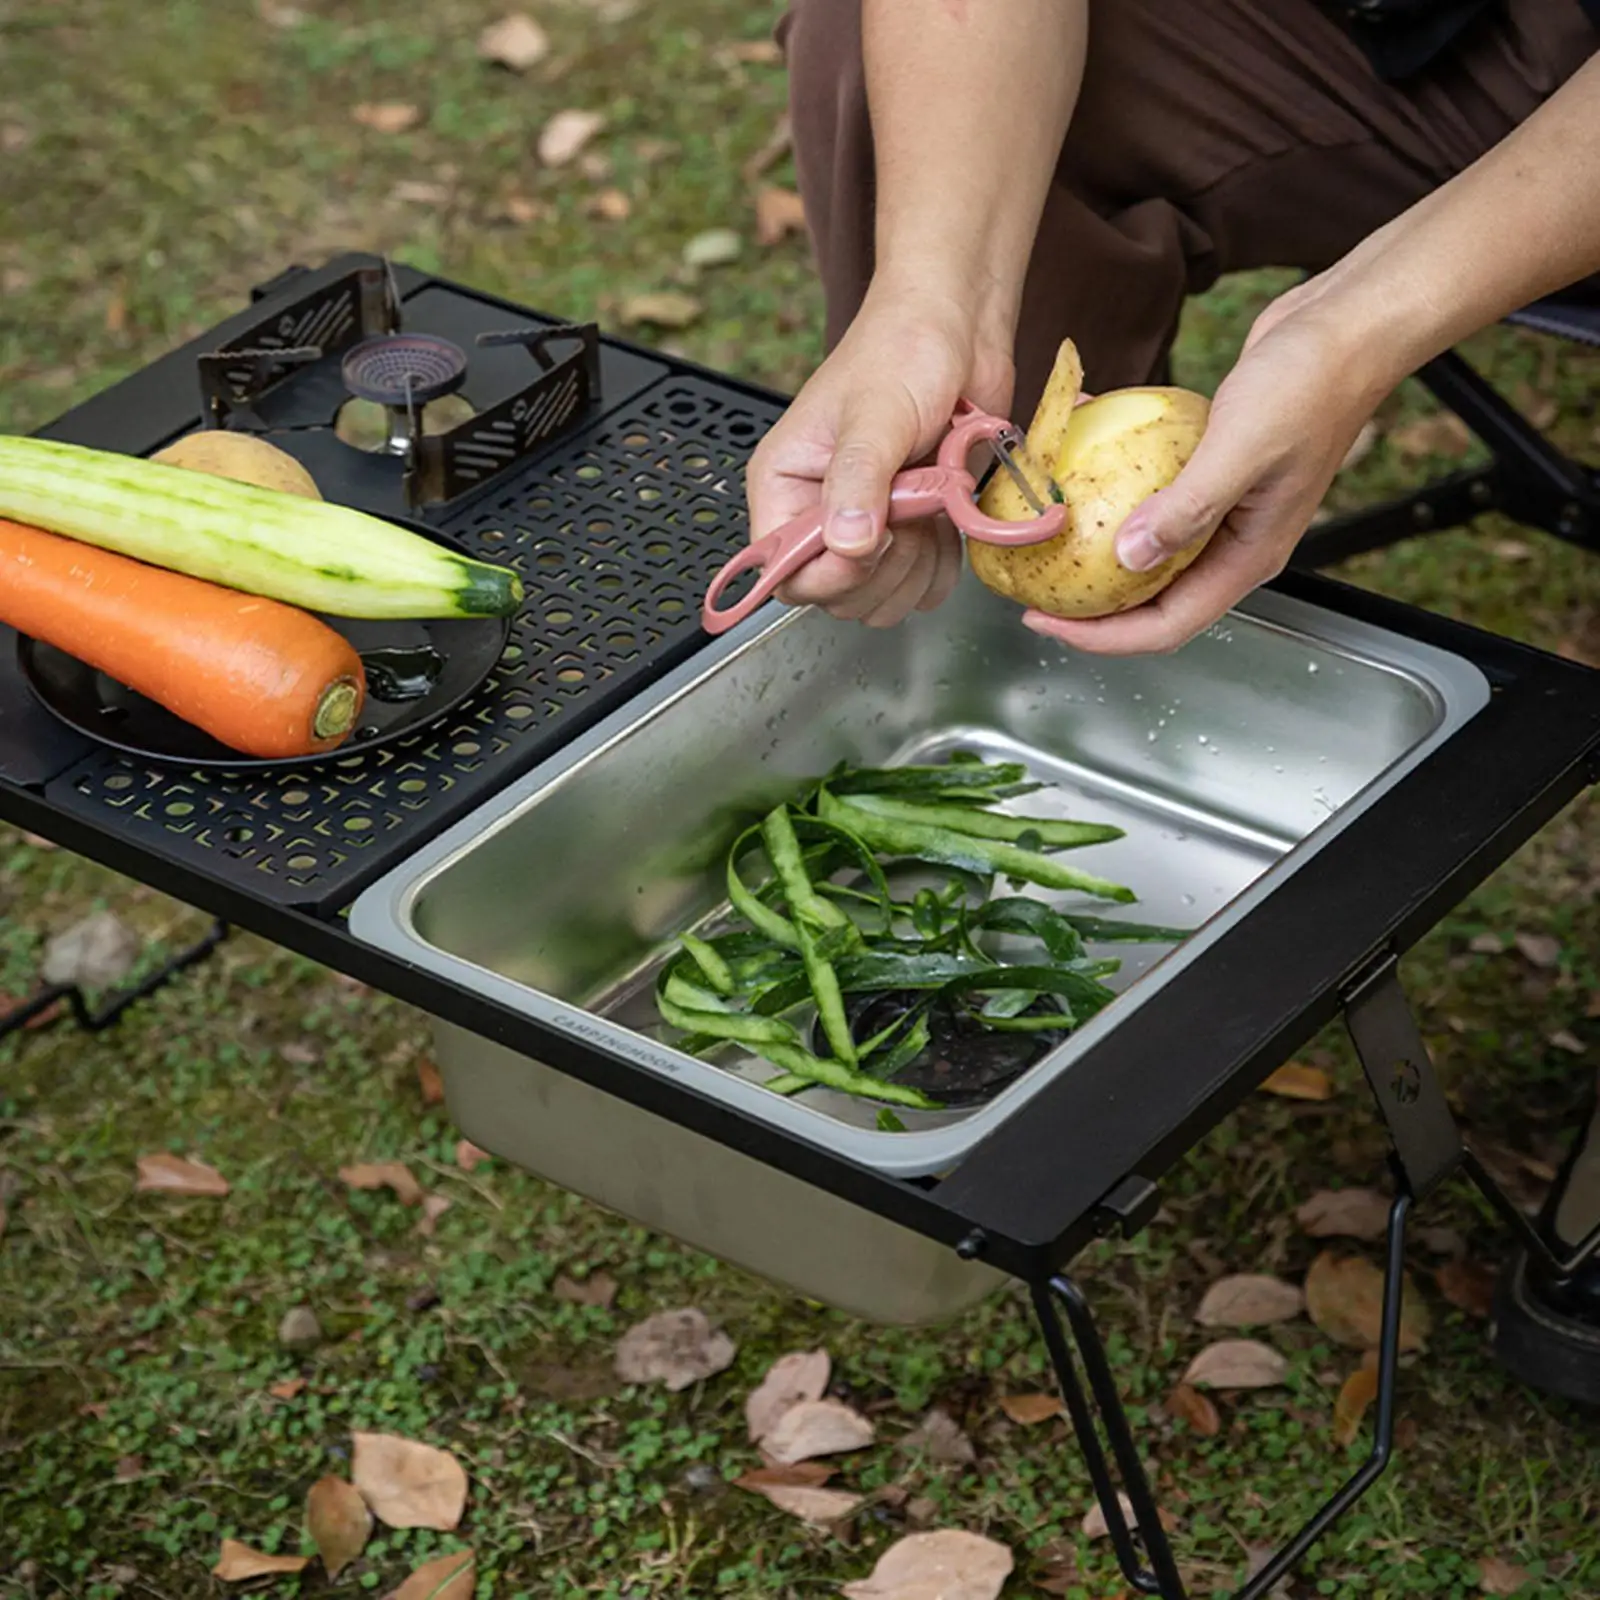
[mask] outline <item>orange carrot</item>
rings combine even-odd
[[[362,661],[347,640],[311,615],[288,605],[155,567],[42,530],[0,518],[0,620],[23,634],[68,653],[204,731],[232,750],[257,758],[291,758],[333,750],[348,738],[364,704],[366,685]]]

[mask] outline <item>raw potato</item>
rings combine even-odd
[[[186,468],[243,483],[318,500],[323,498],[313,478],[300,462],[277,447],[256,436],[219,429],[203,429],[178,439],[155,454],[151,459],[168,465]]]
[[[1053,473],[1069,512],[1064,532],[1043,544],[1010,548],[969,541],[968,552],[975,575],[989,588],[1025,606],[1062,618],[1091,618],[1128,610],[1153,598],[1199,556],[1207,541],[1202,539],[1148,572],[1136,573],[1121,567],[1114,552],[1114,537],[1129,514],[1150,495],[1171,483],[1193,454],[1206,425],[1210,402],[1201,395],[1176,387],[1139,387],[1110,391],[1078,406],[1083,369],[1071,341],[1065,341],[1027,434],[1028,454]],[[1009,475],[996,473],[979,503],[986,513],[1005,520],[1024,520],[1034,515]]]

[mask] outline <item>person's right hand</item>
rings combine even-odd
[[[754,452],[747,473],[752,538],[759,538],[822,503],[828,551],[795,574],[778,593],[789,605],[820,605],[836,618],[894,627],[916,609],[931,610],[947,599],[961,573],[960,539],[946,518],[886,529],[888,498],[893,475],[933,451],[949,425],[958,397],[1005,416],[1015,376],[1009,348],[983,336],[959,297],[876,282],[847,332]]]

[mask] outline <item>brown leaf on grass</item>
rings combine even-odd
[[[555,1298],[567,1303],[607,1309],[614,1303],[618,1290],[618,1284],[610,1274],[602,1271],[592,1273],[582,1279],[575,1279],[564,1274],[557,1276],[552,1291]]]
[[[1562,951],[1562,944],[1553,935],[1524,932],[1517,932],[1514,936],[1515,946],[1529,964],[1543,970],[1553,969],[1558,965]]]
[[[619,309],[621,320],[627,325],[649,324],[669,329],[681,329],[690,326],[702,316],[703,306],[698,299],[682,291],[664,290],[634,294],[624,298]]]
[[[1366,1259],[1323,1251],[1311,1265],[1304,1284],[1309,1318],[1320,1330],[1341,1344],[1358,1349],[1376,1349],[1380,1338],[1384,1274]],[[1431,1326],[1427,1311],[1408,1276],[1404,1282],[1399,1338],[1400,1351],[1423,1350]]]
[[[1387,1230],[1391,1202],[1389,1197],[1367,1187],[1319,1191],[1297,1208],[1296,1219],[1303,1232],[1313,1238],[1342,1237],[1364,1240],[1374,1240],[1384,1237]]]
[[[723,1331],[714,1327],[699,1309],[685,1308],[661,1312],[646,1319],[625,1333],[615,1352],[615,1370],[623,1382],[633,1384],[658,1383],[675,1393],[725,1370],[733,1361],[737,1346]]]
[[[521,194],[510,194],[502,200],[497,211],[492,214],[491,220],[511,222],[520,225],[529,225],[549,215],[551,209],[543,203]]]
[[[387,102],[383,103],[360,103],[353,108],[351,116],[357,123],[373,131],[390,135],[396,135],[412,129],[420,122],[422,113],[418,106],[407,103]]]
[[[129,1454],[119,1457],[115,1465],[113,1475],[115,1482],[124,1483],[136,1479],[143,1473],[145,1463],[143,1455]]]
[[[1304,1296],[1298,1287],[1271,1276],[1255,1274],[1239,1274],[1221,1279],[1207,1290],[1196,1313],[1196,1321],[1200,1326],[1240,1328],[1274,1324],[1298,1316],[1304,1308]]]
[[[807,225],[803,202],[797,191],[777,186],[763,186],[755,196],[756,234],[758,244],[765,249],[774,246],[793,233],[803,233]]]
[[[939,1530],[910,1535],[894,1543],[878,1560],[870,1577],[845,1584],[841,1591],[846,1600],[996,1600],[1015,1566],[1011,1549],[983,1536],[959,1530]]]
[[[1497,1557],[1490,1556],[1479,1559],[1479,1586],[1483,1593],[1495,1596],[1510,1596],[1519,1593],[1530,1581],[1529,1574],[1524,1570]]]
[[[168,1193],[187,1196],[222,1197],[230,1193],[230,1186],[218,1171],[207,1164],[167,1153],[137,1157],[136,1191]]]
[[[477,45],[479,57],[489,63],[505,67],[517,73],[526,72],[545,58],[551,49],[547,32],[533,19],[525,14],[515,13],[485,27],[479,34]]]
[[[1102,1506],[1097,1500],[1085,1515],[1081,1524],[1081,1530],[1086,1539],[1095,1540],[1109,1536],[1109,1526]],[[1117,1498],[1125,1520],[1131,1530],[1136,1524],[1133,1509],[1127,1495],[1119,1491]],[[1178,1519],[1164,1507],[1157,1507],[1157,1514],[1162,1527],[1169,1532],[1175,1531],[1178,1526]]]
[[[295,1377],[270,1385],[267,1391],[273,1398],[284,1401],[288,1401],[298,1397],[308,1387],[308,1380],[303,1377]]]
[[[1392,430],[1387,438],[1403,458],[1414,459],[1429,457],[1458,458],[1466,454],[1471,447],[1473,436],[1466,423],[1453,413],[1442,411],[1413,420]]]
[[[819,1487],[836,1474],[837,1468],[822,1461],[809,1460],[795,1463],[767,1465],[748,1471],[733,1481],[735,1486],[752,1490],[759,1490],[773,1486],[790,1486]]]
[[[1184,1422],[1199,1436],[1207,1438],[1217,1437],[1221,1427],[1221,1421],[1215,1405],[1209,1398],[1186,1381],[1175,1386],[1164,1403],[1164,1408],[1169,1416]]]
[[[1032,1587],[1047,1595],[1063,1596],[1081,1587],[1082,1575],[1078,1565],[1076,1547],[1065,1539],[1058,1539],[1050,1542],[1034,1553],[1035,1569],[1030,1579]]]
[[[1475,1318],[1486,1319],[1491,1315],[1497,1278],[1495,1270],[1481,1263],[1463,1260],[1449,1260],[1440,1266],[1435,1275],[1436,1283],[1444,1299]]]
[[[776,1483],[747,1485],[754,1492],[761,1495],[779,1509],[815,1526],[829,1526],[851,1515],[864,1502],[861,1495],[847,1491],[814,1486]]]
[[[446,1532],[457,1527],[464,1510],[468,1485],[465,1471],[453,1455],[435,1447],[395,1435],[354,1432],[351,1478],[378,1520],[394,1529],[425,1528]]]
[[[541,164],[550,167],[560,167],[570,164],[605,125],[603,113],[582,109],[570,108],[556,112],[544,125],[537,142],[537,153]]]
[[[1353,1443],[1359,1432],[1362,1418],[1377,1393],[1378,1381],[1376,1370],[1364,1364],[1345,1378],[1333,1407],[1332,1432],[1335,1443],[1342,1448]]]
[[[802,1400],[788,1408],[761,1440],[763,1452],[775,1463],[790,1464],[823,1456],[839,1454],[865,1448],[875,1441],[875,1428],[870,1420],[839,1399]]]
[[[339,1168],[338,1176],[350,1188],[365,1191],[373,1191],[388,1187],[405,1206],[420,1204],[424,1192],[405,1164],[396,1160],[376,1163],[358,1163]]]
[[[1483,932],[1474,936],[1468,943],[1468,950],[1475,954],[1498,955],[1504,953],[1505,945],[1499,935],[1492,932]]]
[[[41,976],[46,984],[74,984],[93,989],[105,989],[118,983],[130,972],[140,953],[140,942],[136,934],[113,912],[104,910],[81,919],[54,936],[47,944],[41,965]]]
[[[1319,1102],[1329,1100],[1333,1093],[1333,1085],[1327,1073],[1320,1068],[1296,1062],[1289,1062],[1279,1067],[1259,1086],[1263,1092],[1290,1099]]]
[[[435,1194],[428,1194],[423,1197],[421,1204],[422,1215],[416,1224],[415,1231],[425,1237],[433,1237],[437,1220],[452,1205],[452,1201],[446,1196]]]
[[[454,1156],[457,1167],[464,1172],[471,1173],[484,1161],[491,1159],[489,1153],[463,1138],[458,1141],[455,1147]]]
[[[742,165],[741,174],[746,184],[754,184],[772,167],[786,156],[792,147],[793,139],[792,123],[788,112],[784,112],[779,117],[767,139]]]
[[[631,215],[632,202],[626,193],[614,186],[597,192],[589,201],[586,208],[590,214],[607,221],[625,221]]]
[[[948,1465],[963,1465],[975,1462],[977,1454],[972,1440],[948,1413],[938,1407],[930,1410],[918,1425],[901,1439],[899,1448],[908,1453],[922,1455],[936,1463]]]
[[[476,1582],[475,1555],[471,1550],[456,1552],[428,1561],[414,1571],[387,1600],[472,1600]]]
[[[1519,562],[1531,558],[1533,552],[1530,546],[1521,540],[1501,539],[1493,542],[1490,547],[1492,552],[1498,559],[1510,563]]]
[[[1283,1382],[1288,1370],[1287,1358],[1271,1347],[1254,1340],[1226,1340],[1211,1344],[1198,1353],[1185,1371],[1182,1382],[1198,1388],[1206,1387],[1224,1390],[1269,1387]]]
[[[417,1078],[423,1104],[427,1106],[433,1106],[443,1103],[445,1096],[444,1085],[438,1068],[431,1058],[423,1057],[417,1061]]]
[[[303,1556],[280,1556],[267,1554],[234,1539],[223,1539],[218,1560],[211,1570],[212,1575],[225,1582],[241,1582],[267,1575],[298,1574],[309,1564],[310,1558]]]
[[[306,1526],[329,1577],[334,1578],[360,1555],[370,1537],[373,1515],[358,1489],[346,1480],[330,1475],[318,1479],[308,1491],[306,1503]]]
[[[1547,1036],[1550,1044],[1571,1054],[1580,1055],[1586,1053],[1587,1045],[1568,1029],[1556,1029]]]
[[[745,1413],[748,1439],[757,1443],[772,1430],[784,1414],[796,1404],[820,1399],[825,1394],[831,1374],[831,1361],[827,1351],[819,1350],[786,1354],[773,1363],[759,1384],[745,1400]]]
[[[1021,1426],[1033,1426],[1064,1414],[1064,1405],[1058,1396],[1046,1393],[1026,1393],[1001,1397],[999,1401],[1000,1408],[1011,1421]]]

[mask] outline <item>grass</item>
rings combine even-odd
[[[479,1596],[813,1596],[831,1593],[917,1518],[989,1532],[1018,1551],[1010,1595],[1030,1595],[1070,1549],[1080,1598],[1123,1593],[1104,1546],[1078,1537],[1088,1481],[1060,1422],[1024,1430],[1003,1419],[997,1398],[1046,1384],[1044,1357],[1021,1298],[1007,1292],[945,1329],[908,1333],[864,1327],[639,1231],[498,1162],[461,1172],[448,1119],[417,1092],[424,1019],[245,936],[98,1038],[58,1025],[0,1044],[0,1191],[11,1195],[0,1255],[0,1597],[191,1597],[221,1592],[208,1573],[222,1536],[293,1552],[307,1485],[347,1466],[351,1428],[391,1430],[450,1446],[470,1468],[469,1514],[458,1535],[386,1533],[335,1583],[315,1569],[267,1593],[384,1594],[427,1555],[468,1542],[479,1552]],[[247,5],[0,2],[0,428],[27,430],[215,321],[286,262],[367,246],[564,314],[614,318],[628,293],[687,286],[706,308],[680,345],[709,364],[792,389],[816,360],[820,304],[802,245],[793,239],[688,283],[681,246],[713,225],[752,233],[751,195],[739,167],[767,138],[782,105],[781,73],[724,49],[766,35],[768,8],[734,0],[662,0],[621,23],[580,0],[543,6],[554,55],[524,79],[484,67],[473,42],[495,7],[458,0],[402,10],[370,0],[306,0],[298,26],[274,27]],[[1352,1361],[1302,1322],[1267,1335],[1292,1361],[1286,1387],[1222,1401],[1223,1432],[1205,1441],[1152,1410],[1205,1339],[1191,1319],[1200,1292],[1223,1271],[1301,1272],[1313,1255],[1292,1210],[1319,1186],[1381,1181],[1383,1149],[1343,1039],[1331,1032],[1308,1054],[1338,1085],[1326,1105],[1256,1098],[1177,1170],[1155,1226],[1082,1261],[1199,1595],[1237,1580],[1244,1554],[1305,1515],[1358,1455],[1330,1443],[1330,1404]],[[1509,1383],[1485,1353],[1483,1327],[1441,1299],[1421,1240],[1411,1263],[1438,1330],[1400,1382],[1409,1436],[1389,1477],[1320,1547],[1296,1593],[1341,1597],[1474,1595],[1483,1555],[1525,1567],[1527,1597],[1600,1595],[1600,1444],[1592,1424]],[[1454,1101],[1475,1131],[1536,1162],[1555,1160],[1600,1042],[1589,1000],[1600,986],[1600,818],[1592,799],[1574,805],[1433,934],[1405,970]],[[749,1465],[740,1402],[771,1357],[825,1343],[844,1392],[877,1415],[883,1442],[841,1475],[880,1494],[845,1537],[814,1532],[725,1482]],[[1600,612],[1600,569],[1539,534],[1486,522],[1350,565],[1354,581],[1552,649],[1578,638]],[[152,959],[202,931],[200,917],[93,865],[0,830],[0,991],[26,993],[48,935],[102,905],[136,925]],[[678,1397],[615,1386],[608,1355],[622,1329],[654,1309],[700,1304],[740,1342],[734,1370]],[[1475,340],[1471,352],[1579,451],[1597,447],[1595,358],[1502,331]],[[1179,377],[1213,385],[1277,279],[1231,279],[1190,309]],[[531,147],[544,117],[567,105],[606,107],[605,176],[540,170]],[[1398,444],[1426,407],[1408,390],[1384,408],[1385,437],[1338,487],[1351,504],[1452,462],[1406,458]],[[131,1191],[136,1156],[164,1148],[201,1156],[233,1182],[226,1200],[181,1200]],[[348,1191],[340,1165],[393,1157],[452,1203],[428,1238],[390,1194]],[[937,1402],[977,1439],[978,1465],[952,1470],[905,1456],[894,1441]],[[1430,1200],[1423,1221],[1455,1227],[1474,1260],[1498,1261],[1505,1238],[1461,1192]],[[1484,931],[1554,933],[1563,949],[1555,970],[1469,948]],[[556,1298],[556,1274],[605,1268],[622,1286],[609,1311]],[[306,1355],[279,1347],[278,1321],[297,1304],[314,1307],[326,1339]],[[385,136],[352,120],[358,103],[415,103],[415,129]],[[598,221],[587,208],[601,186],[629,194],[628,220]],[[1589,1047],[1582,1060],[1550,1042],[1562,1028]],[[402,182],[431,184],[429,200],[396,198]]]

